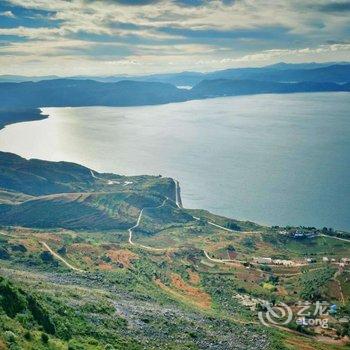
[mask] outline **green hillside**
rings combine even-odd
[[[10,153],[0,153],[0,349],[185,349],[269,349],[274,350],[295,349],[343,349],[350,329],[339,320],[350,312],[349,266],[343,266],[342,260],[350,256],[350,242],[346,233],[327,229],[266,227],[247,221],[241,221],[218,216],[203,210],[183,209],[175,194],[180,192],[174,179],[151,176],[128,177],[112,174],[101,174],[77,164],[24,159]],[[259,322],[258,313],[264,302],[284,302],[294,308],[300,300],[311,301],[320,299],[339,306],[337,315],[329,317],[330,326],[326,333],[321,327],[298,327],[295,320],[283,327],[265,327]],[[272,261],[287,261],[285,265]],[[295,238],[296,231],[303,238]]]
[[[156,207],[162,204],[167,197],[170,201],[164,208],[166,215],[162,214],[160,221],[166,223],[175,222],[183,222],[193,220],[190,215],[177,211],[174,203],[175,195],[175,182],[171,179],[148,176],[125,177],[112,174],[100,174],[85,167],[76,164],[64,162],[47,162],[39,160],[27,160],[12,154],[0,152],[0,188],[0,223],[5,225],[47,228],[57,228],[99,230],[110,230],[130,227],[136,220],[141,209],[145,207]]]

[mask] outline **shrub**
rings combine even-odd
[[[16,288],[9,282],[3,278],[0,277],[0,304],[7,315],[12,318],[16,316],[16,315],[24,310],[26,306],[26,300],[22,292]]]
[[[270,266],[261,264],[262,265],[259,265],[260,270],[267,272],[271,272],[272,270]]]
[[[227,248],[228,251],[233,251],[233,252],[237,250],[235,248],[231,243]]]
[[[255,244],[254,240],[250,237],[246,237],[242,240],[242,244],[246,247],[250,249],[251,249],[255,248]]]
[[[85,348],[76,341],[71,341],[73,342],[69,343],[68,348],[68,350],[84,350]]]
[[[105,350],[115,350],[115,349],[112,345],[108,344],[105,346]]]
[[[45,331],[50,334],[55,334],[55,326],[50,317],[48,313],[44,308],[45,307],[41,306],[33,296],[29,295],[28,298],[28,307],[37,323],[42,326]]]
[[[335,269],[330,267],[328,267],[323,269],[315,271],[305,271],[299,279],[299,283],[301,288],[299,294],[302,299],[307,300],[313,301],[320,300],[323,296],[323,290],[329,281],[334,275]]]
[[[17,244],[19,245],[13,245],[11,246],[11,250],[15,252],[19,252],[23,253],[27,252],[27,248],[22,244]]]
[[[48,344],[49,340],[49,336],[45,333],[42,333],[41,336],[41,340],[44,344]]]
[[[66,255],[67,253],[67,248],[65,246],[61,247],[58,251],[57,250],[58,254],[62,255]]]
[[[228,222],[226,225],[226,227],[232,230],[237,231],[241,231],[241,227],[235,223],[233,222]]]
[[[0,248],[0,259],[5,260],[6,260],[10,259],[10,255],[6,249],[2,248]]]
[[[11,331],[5,331],[4,335],[7,342],[10,343],[15,343],[16,341],[17,336]]]
[[[54,260],[52,255],[49,251],[45,251],[40,254],[40,259],[41,257],[42,261],[47,262],[53,262]]]
[[[30,332],[28,331],[24,334],[24,338],[28,341],[32,340],[32,336]]]

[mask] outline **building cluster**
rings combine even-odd
[[[345,267],[346,265],[350,265],[350,258],[342,258],[338,261],[334,258],[330,258],[326,256],[322,257],[322,262],[325,263],[339,263],[340,268],[341,267]],[[307,263],[315,263],[317,262],[315,258],[307,258],[305,259]]]
[[[274,259],[267,257],[254,257],[253,260],[254,263],[266,265],[274,265],[289,266],[294,266],[295,264],[293,261],[289,260],[278,259]]]
[[[348,265],[350,265],[350,258],[342,258],[339,264],[339,267],[344,267]]]
[[[307,231],[299,229],[294,229],[296,230],[283,230],[279,231],[279,234],[285,236],[287,236],[294,239],[311,239],[317,236],[318,235],[318,231],[316,230],[309,230]]]
[[[264,265],[277,265],[289,267],[296,266],[304,265],[306,264],[301,261],[297,261],[280,259],[273,259],[269,257],[254,257],[252,260],[253,263]],[[350,267],[350,258],[342,258],[338,260],[334,258],[330,258],[326,256],[324,256],[321,261],[324,263],[332,263],[339,264],[339,267],[344,267],[349,265]],[[312,257],[310,257],[305,259],[306,263],[312,264],[317,262],[316,258]]]

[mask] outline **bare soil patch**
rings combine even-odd
[[[123,264],[123,266],[127,267],[131,267],[132,261],[138,259],[139,257],[138,255],[126,249],[121,249],[119,250],[110,250],[107,252],[107,256],[114,262]]]
[[[179,290],[183,294],[192,302],[202,308],[207,309],[211,307],[211,299],[210,295],[204,292],[198,288],[192,286],[188,284],[177,274],[172,274],[171,276],[171,280],[174,287]]]
[[[189,279],[191,284],[194,285],[198,285],[200,281],[200,277],[198,273],[194,271],[193,271],[190,269],[187,270],[187,271],[189,275]]]
[[[99,265],[99,269],[104,271],[108,271],[112,270],[112,265],[105,263],[100,263]]]

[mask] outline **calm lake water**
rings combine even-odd
[[[220,98],[156,106],[117,108],[111,107],[57,108],[43,108],[44,112],[51,116],[46,120],[10,125],[0,132],[0,149],[16,153],[22,156],[53,160],[66,160],[83,164],[100,171],[124,174],[160,174],[173,177],[180,181],[184,206],[194,208],[204,208],[216,213],[239,219],[247,219],[265,224],[327,226],[350,230],[350,93],[314,93],[310,94],[266,95]]]

